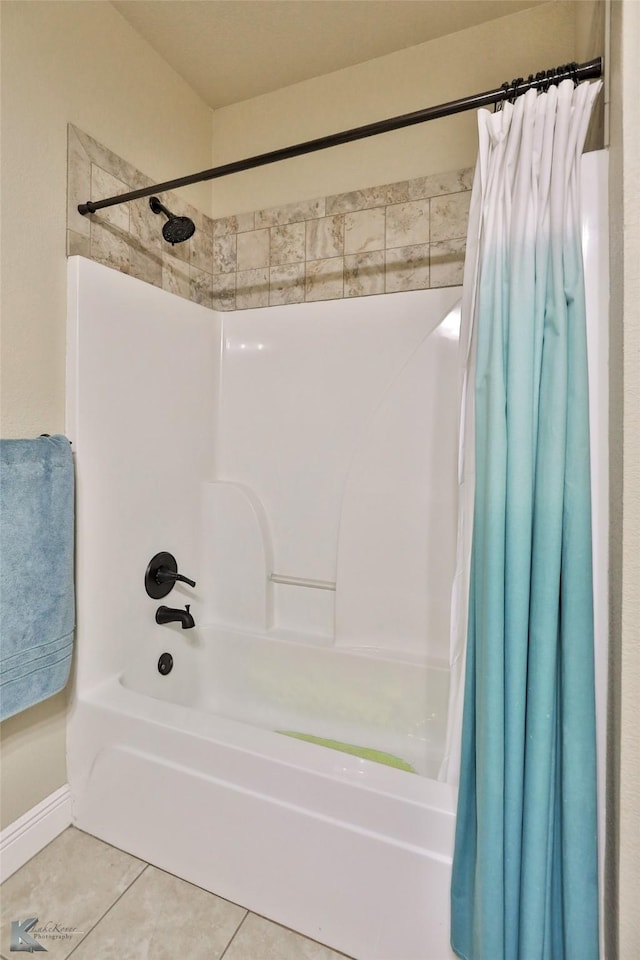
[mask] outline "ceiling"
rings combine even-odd
[[[113,6],[148,43],[162,56],[213,109],[218,108],[405,48],[537,5],[545,0],[112,0]]]

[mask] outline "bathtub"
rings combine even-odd
[[[70,258],[66,431],[73,443],[77,476],[77,647],[66,756],[76,826],[163,869],[360,960],[447,960],[455,788],[436,780],[444,748],[449,678],[449,592],[454,560],[457,433],[455,324],[432,336],[459,298],[459,289],[441,289],[221,315],[93,262]],[[146,595],[143,575],[152,555],[169,549],[197,588],[179,584],[161,602]],[[284,735],[284,730],[387,753],[413,768],[414,772]],[[195,629],[154,622],[158,603],[191,608]],[[157,663],[164,652],[174,658],[172,672],[161,676]],[[405,425],[429,440],[417,445]],[[443,388],[452,392],[453,402],[440,402]],[[438,543],[427,557],[423,544]]]
[[[74,801],[74,822],[79,828],[214,893],[361,960],[446,960],[454,955],[449,950],[449,890],[456,790],[447,784],[324,747],[290,738],[256,725],[135,690],[114,677],[73,702],[69,731],[69,775]],[[287,722],[299,730],[303,722],[287,716]]]

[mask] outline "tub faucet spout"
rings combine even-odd
[[[190,605],[186,605],[184,610],[169,607],[162,605],[157,609],[155,618],[157,623],[162,624],[173,622],[180,622],[183,629],[193,628],[195,624],[193,617],[190,613]]]

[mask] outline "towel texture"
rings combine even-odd
[[[0,440],[0,721],[55,694],[65,686],[69,677],[74,631],[74,475],[71,445],[63,435],[27,440]]]

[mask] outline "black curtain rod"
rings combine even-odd
[[[531,89],[544,89],[565,79],[572,79],[576,82],[600,77],[602,72],[602,61],[600,57],[581,64],[574,63],[541,72],[524,80],[520,78],[493,90],[373,123],[245,159],[228,163],[197,173],[98,201],[91,201],[78,205],[78,211],[82,214],[93,213],[100,209],[204,181],[220,178],[228,175],[357,140],[400,129],[405,127],[512,99]]]

